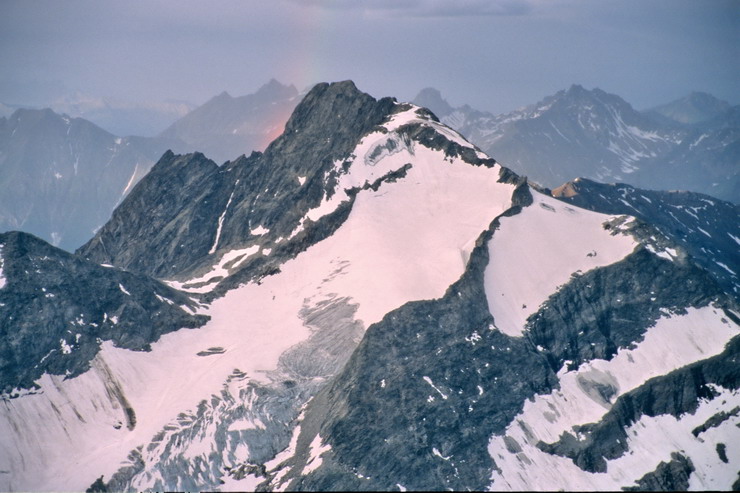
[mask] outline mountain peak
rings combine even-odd
[[[296,96],[298,92],[294,85],[284,85],[274,78],[271,78],[268,82],[259,88],[255,94],[260,97],[271,99],[279,99],[288,98]]]
[[[729,106],[729,103],[719,99],[712,95],[708,93],[700,91],[692,91],[687,97],[688,100],[693,102],[705,104],[718,104],[725,105]]]
[[[660,106],[653,108],[650,112],[655,113],[679,123],[688,124],[694,124],[704,122],[716,117],[730,108],[730,104],[707,93],[698,91],[694,91],[687,96]]]
[[[567,89],[567,94],[574,95],[586,93],[590,92],[589,91],[579,84],[572,84],[568,90]]]
[[[439,90],[431,87],[428,87],[421,90],[413,101],[414,104],[430,109],[433,112],[440,118],[452,113],[453,109],[446,100],[443,99]]]
[[[284,135],[301,130],[305,131],[307,127],[322,127],[319,133],[324,136],[354,133],[360,128],[365,128],[368,123],[372,121],[371,127],[379,122],[378,118],[387,113],[393,104],[393,98],[384,98],[379,101],[368,94],[359,90],[351,79],[339,82],[315,84],[298,105],[286,125]],[[370,111],[374,115],[364,114],[363,111]]]
[[[588,100],[597,99],[603,102],[616,99],[621,100],[618,96],[609,93],[599,88],[588,89],[579,84],[573,84],[565,91],[561,91],[561,94],[566,98],[574,100]]]

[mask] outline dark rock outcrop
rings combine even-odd
[[[275,250],[269,263],[276,263],[326,236],[344,221],[340,212],[325,232],[311,231],[311,226],[294,238],[291,246],[280,245],[280,241],[289,239],[308,210],[319,205],[324,196],[331,196],[336,178],[332,173],[335,161],[347,160],[361,137],[375,128],[398,108],[394,100],[387,98],[378,101],[357,89],[351,81],[316,85],[300,103],[286,125],[284,133],[265,150],[264,154],[254,153],[219,167],[198,153],[180,157],[168,152],[114,213],[112,219],[78,253],[95,261],[108,263],[161,278],[183,277],[207,269],[222,251],[258,244]],[[259,272],[270,272],[269,267]]]
[[[649,473],[637,481],[638,487],[626,487],[622,489],[625,491],[687,491],[689,486],[689,477],[695,469],[690,459],[678,453],[673,453],[670,462],[661,462],[654,472]]]
[[[60,250],[33,236],[24,233],[13,232],[0,235],[3,285],[0,291],[0,389],[7,397],[15,388],[29,389],[34,387],[34,381],[45,373],[73,377],[86,371],[103,341],[113,341],[116,346],[133,350],[145,350],[163,334],[182,328],[195,328],[204,324],[208,317],[193,314],[199,305],[190,297],[148,277],[98,265]]]

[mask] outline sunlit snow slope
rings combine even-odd
[[[588,211],[544,195],[476,149],[423,108],[363,94],[350,82],[317,85],[299,104],[281,136],[264,151],[218,166],[201,154],[178,156],[169,151],[128,195],[105,226],[74,256],[62,256],[34,239],[34,256],[5,239],[0,254],[0,303],[38,303],[40,321],[47,308],[66,309],[42,281],[79,278],[82,284],[105,277],[104,295],[112,307],[72,316],[53,338],[53,352],[30,359],[21,375],[43,376],[0,395],[0,490],[186,490],[418,490],[687,488],[728,489],[738,483],[739,304],[670,237],[635,217]],[[176,314],[193,329],[149,331],[147,314]],[[126,347],[126,332],[105,338],[95,323],[115,328],[133,320],[145,338]],[[2,330],[13,331],[17,323],[0,308]],[[89,335],[80,345],[73,330]],[[85,305],[82,295],[70,307]]]
[[[249,478],[265,477],[265,484],[276,491],[341,489],[356,490],[612,490],[625,488],[670,489],[730,489],[737,484],[738,436],[740,328],[736,301],[725,294],[708,273],[695,265],[655,229],[631,217],[601,214],[573,207],[524,186],[516,191],[516,205],[495,220],[476,242],[463,275],[439,298],[403,305],[369,328],[345,368],[307,404],[287,450]]]
[[[40,388],[35,394],[3,400],[0,435],[6,437],[0,450],[0,468],[11,472],[0,476],[0,490],[84,490],[100,477],[107,482],[125,464],[123,484],[136,488],[211,488],[217,486],[227,467],[250,459],[263,437],[250,437],[249,431],[265,429],[264,421],[280,422],[283,433],[314,387],[336,372],[362,336],[363,329],[409,301],[439,297],[462,273],[474,242],[490,221],[510,207],[514,185],[500,181],[501,168],[490,161],[479,167],[413,140],[401,130],[409,124],[440,128],[415,107],[408,107],[378,130],[362,138],[352,153],[350,168],[341,170],[331,198],[306,214],[313,222],[349,198],[343,190],[359,186],[349,216],[334,234],[281,265],[279,273],[235,288],[199,311],[212,319],[200,330],[179,331],[162,337],[146,352],[133,352],[105,343],[88,372],[71,379],[47,374],[37,382]],[[255,394],[277,393],[297,382],[303,393],[279,411],[255,409]],[[122,412],[114,395],[124,396],[137,417],[130,427],[115,426]],[[185,438],[167,441],[197,421]],[[270,251],[253,249],[246,255],[270,255]],[[277,443],[261,455],[278,452],[281,442]],[[394,180],[375,181],[396,172]]]

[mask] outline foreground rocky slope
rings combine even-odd
[[[486,156],[422,107],[369,97],[347,82],[317,85],[297,107],[282,136],[264,151],[219,167],[204,156],[166,154],[117,209],[111,219],[79,253],[79,262],[117,273],[125,289],[136,288],[142,300],[151,288],[174,310],[196,311],[194,319],[174,319],[175,325],[207,321],[198,329],[159,331],[141,352],[120,343],[100,342],[88,366],[65,377],[44,376],[2,397],[0,434],[17,436],[12,446],[0,445],[0,490],[210,490],[295,489],[616,489],[628,487],[727,489],[737,480],[738,446],[738,301],[670,235],[632,216],[589,211],[550,197]],[[148,275],[164,279],[180,292],[164,292],[155,280],[133,287],[129,277],[146,281]],[[117,422],[122,407],[137,416],[134,427]]]
[[[144,350],[164,333],[186,327],[202,326],[207,317],[192,315],[198,307],[198,302],[167,286],[146,277],[85,261],[28,234],[13,232],[0,235],[2,286],[0,290],[0,336],[3,340],[0,385],[3,393],[12,393],[13,389],[27,389],[37,387],[33,382],[45,374],[74,377],[88,370],[101,342],[112,340],[117,346],[133,350]]]

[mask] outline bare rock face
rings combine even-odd
[[[0,347],[0,392],[11,393],[15,390],[35,388],[34,381],[43,374],[64,375],[71,378],[88,370],[103,341],[112,341],[116,346],[143,352],[164,333],[183,328],[195,328],[204,324],[208,317],[193,314],[198,305],[197,301],[165,285],[146,277],[93,263],[54,247],[34,236],[23,233],[13,232],[0,235],[0,251],[4,284],[0,291],[0,337],[4,343]]]
[[[87,258],[162,278],[192,273],[210,255],[241,246],[259,237],[262,245],[277,248],[276,240],[289,238],[298,225],[298,221],[311,207],[316,207],[332,184],[324,182],[324,176],[337,159],[347,158],[359,139],[383,121],[394,108],[394,101],[388,98],[378,101],[358,90],[351,81],[332,84],[318,84],[303,99],[287,123],[283,134],[261,154],[257,152],[219,167],[200,153],[178,157],[169,151],[114,212],[112,219],[77,253]]]

